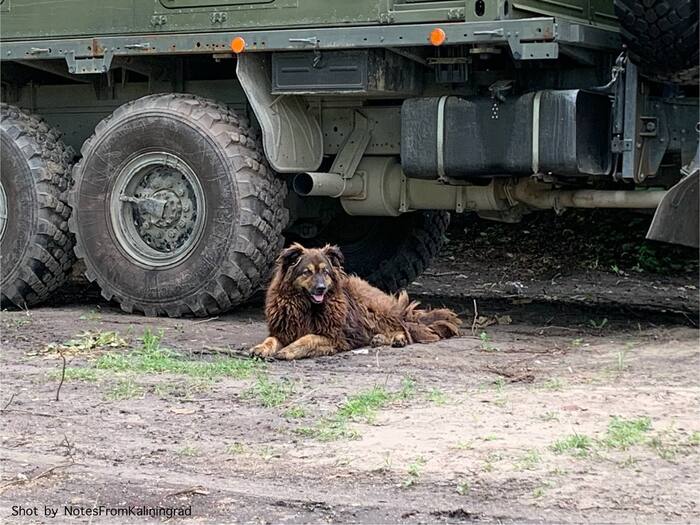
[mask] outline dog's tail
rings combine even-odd
[[[410,301],[406,292],[402,291],[397,299],[399,308],[401,309],[401,317],[405,328],[409,335],[412,342],[420,342],[422,343],[433,342],[455,336],[459,334],[459,328],[461,321],[455,312],[447,308],[431,309],[420,309],[418,301]]]

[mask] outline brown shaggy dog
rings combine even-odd
[[[328,246],[318,249],[307,249],[296,243],[282,251],[277,261],[275,272],[266,296],[266,315],[270,336],[250,351],[255,355],[287,360],[335,354],[339,352],[370,345],[374,346],[389,345],[400,347],[416,342],[432,342],[457,335],[461,322],[453,311],[446,309],[423,310],[417,308],[418,302],[410,302],[405,291],[397,296],[388,295],[356,276],[348,276],[343,269],[343,255],[337,246]]]

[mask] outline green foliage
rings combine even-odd
[[[144,388],[135,382],[130,378],[119,380],[106,394],[105,397],[109,400],[115,401],[141,398],[144,396],[145,392]]]
[[[555,453],[560,454],[566,453],[578,457],[587,457],[591,451],[594,444],[592,439],[584,435],[574,434],[557,441],[552,445],[552,449]]]
[[[249,377],[255,372],[262,370],[264,365],[261,361],[254,359],[218,358],[212,361],[192,360],[185,359],[172,350],[161,346],[163,332],[153,333],[150,329],[146,329],[141,339],[141,346],[128,353],[118,353],[112,352],[102,355],[96,360],[95,365],[98,369],[147,373],[171,373],[210,379],[223,376],[241,379]]]
[[[273,381],[263,374],[259,374],[254,385],[246,392],[246,397],[253,397],[258,399],[264,407],[269,408],[276,407],[284,403],[293,392],[293,384],[289,381],[285,379],[278,381]]]
[[[631,446],[642,443],[647,439],[645,435],[651,428],[651,420],[647,417],[642,417],[634,419],[625,419],[614,417],[610,422],[608,426],[606,435],[602,441],[605,446],[609,448],[626,450]]]

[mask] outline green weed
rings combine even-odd
[[[556,441],[552,446],[553,451],[558,454],[568,453],[569,454],[578,457],[587,457],[593,448],[593,440],[585,435],[573,434],[561,440]]]
[[[265,375],[259,374],[255,383],[246,393],[247,397],[256,397],[264,407],[269,408],[276,407],[284,403],[293,392],[293,384],[289,381],[284,379],[280,381],[272,381]]]
[[[297,405],[294,405],[287,409],[283,414],[284,417],[288,419],[298,419],[306,417],[306,412],[304,408]]]
[[[358,433],[348,428],[348,422],[362,420],[369,423],[373,420],[378,410],[393,400],[401,397],[401,391],[393,395],[382,387],[376,386],[369,390],[358,393],[348,398],[333,415],[321,419],[312,426],[296,428],[295,432],[303,436],[322,441],[331,441],[341,439],[353,439],[358,437]]]
[[[150,329],[146,329],[141,339],[142,343],[140,347],[128,353],[108,353],[99,357],[94,364],[98,369],[144,373],[164,373],[179,374],[202,378],[230,377],[241,379],[249,377],[254,373],[263,369],[264,365],[261,361],[254,359],[221,358],[211,361],[190,360],[184,359],[172,350],[161,346],[162,330],[155,334]]]
[[[524,470],[534,470],[541,461],[541,456],[539,452],[535,449],[530,449],[521,457],[519,459],[516,465],[519,469]]]
[[[241,443],[232,443],[226,447],[226,453],[230,455],[240,455],[246,452],[247,450],[246,446]]]
[[[458,494],[463,496],[467,494],[470,490],[470,484],[466,481],[460,481],[457,485],[456,490]]]
[[[642,417],[634,419],[623,419],[615,416],[608,425],[606,436],[602,440],[603,444],[608,448],[625,450],[634,445],[642,443],[646,440],[646,434],[651,428],[651,420],[647,417]]]
[[[491,343],[491,337],[485,331],[481,331],[479,336],[481,343],[481,350],[491,352],[497,350]]]
[[[559,421],[559,415],[557,412],[553,411],[548,411],[543,414],[542,414],[538,417],[543,421]]]
[[[422,456],[418,456],[408,467],[407,472],[407,476],[402,483],[403,488],[408,488],[414,485],[419,480],[423,466],[425,465],[426,461]]]
[[[397,395],[398,399],[408,399],[414,396],[416,387],[416,381],[412,378],[408,376],[404,376],[402,380],[400,389]]]
[[[433,388],[427,393],[427,397],[429,401],[438,405],[443,405],[447,403],[449,397],[445,393],[438,389]]]
[[[372,422],[377,410],[381,408],[389,402],[392,398],[391,394],[382,387],[376,386],[370,390],[352,396],[338,409],[337,418],[356,421],[363,418],[366,422]]]
[[[177,454],[182,457],[192,457],[199,456],[200,452],[198,448],[194,446],[190,445],[186,445],[177,451]]]
[[[92,368],[72,367],[65,368],[65,376],[64,381],[81,381],[94,382],[98,380],[98,371]],[[48,374],[49,379],[54,380],[60,380],[63,371],[53,371]]]
[[[130,377],[119,381],[106,393],[105,397],[109,400],[115,401],[139,398],[144,396],[145,392],[144,388],[137,384]]]

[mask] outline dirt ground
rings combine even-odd
[[[211,319],[152,319],[127,314],[99,299],[92,288],[68,288],[54,304],[24,312],[1,312],[2,395],[0,399],[0,518],[3,523],[223,523],[436,523],[691,523],[700,521],[700,455],[697,254],[681,251],[668,258],[657,245],[643,251],[635,229],[627,229],[633,245],[628,254],[615,238],[606,250],[592,250],[591,230],[559,222],[541,239],[542,224],[498,225],[475,229],[472,223],[456,221],[441,257],[409,290],[426,304],[447,304],[459,310],[465,322],[461,338],[400,349],[365,349],[336,356],[289,363],[251,361],[242,351],[266,336],[260,296],[234,312]],[[66,508],[190,508],[189,517],[66,516]],[[64,356],[67,361],[66,377],[58,393]],[[56,517],[45,517],[45,506],[58,511]]]

